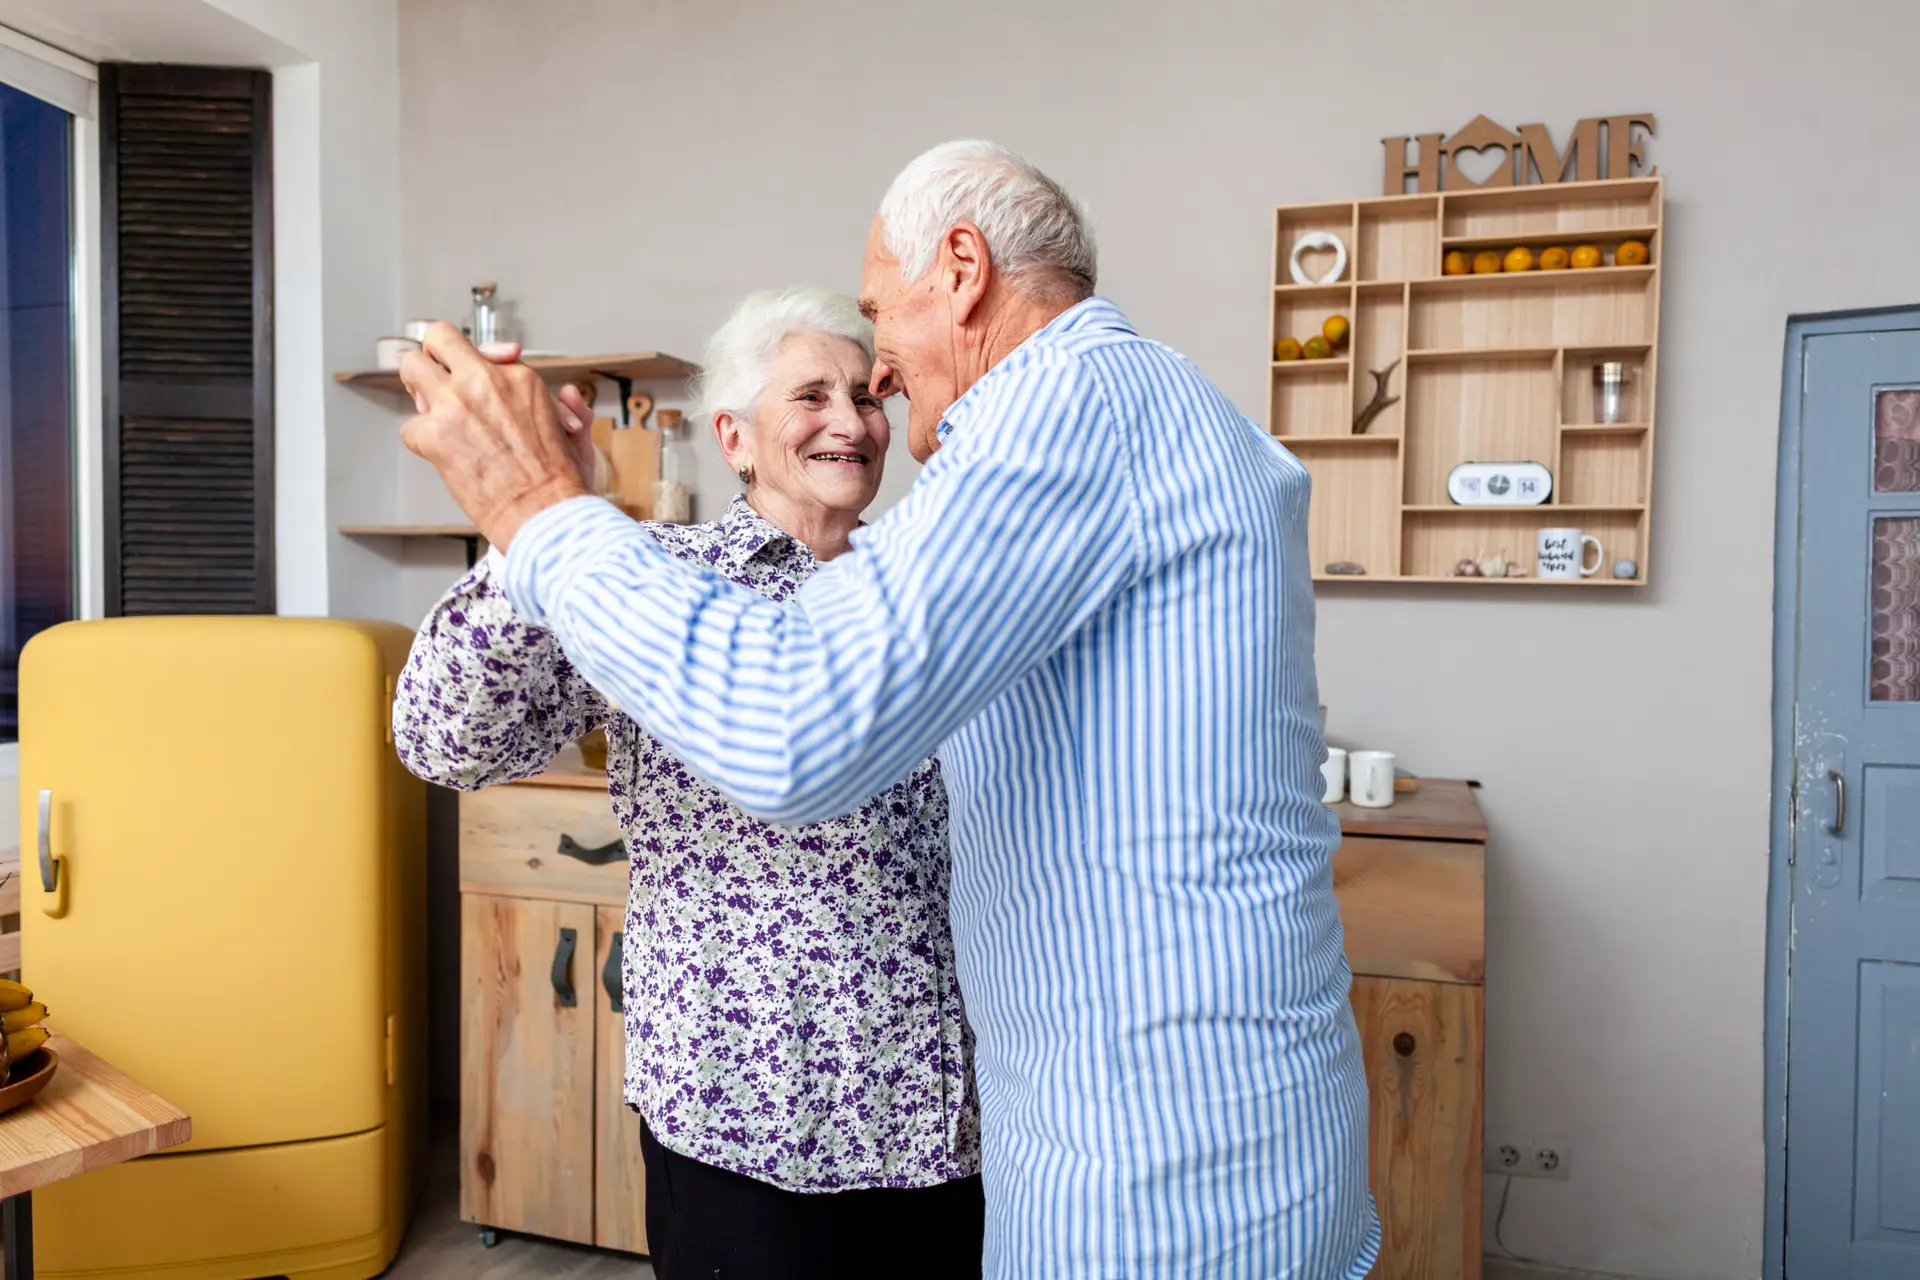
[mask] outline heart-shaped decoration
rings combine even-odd
[[[1295,242],[1289,260],[1289,272],[1294,283],[1301,285],[1329,284],[1339,281],[1346,268],[1348,257],[1347,249],[1338,236],[1326,231],[1311,231],[1302,234]],[[1314,274],[1313,269],[1318,268],[1329,256],[1327,251],[1331,251],[1331,265]],[[1312,259],[1311,266],[1308,260],[1310,254]]]

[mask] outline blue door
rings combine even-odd
[[[1882,330],[1810,334],[1802,345],[1794,661],[1775,678],[1792,680],[1791,941],[1786,1025],[1785,1276],[1792,1280],[1911,1280],[1920,1276],[1920,329]]]

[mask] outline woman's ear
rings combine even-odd
[[[725,410],[713,414],[712,423],[715,437],[729,469],[737,472],[743,467],[751,467],[753,461],[741,420]]]

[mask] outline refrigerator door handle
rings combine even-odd
[[[42,899],[42,909],[47,916],[58,918],[66,913],[65,879],[62,875],[64,859],[52,853],[51,831],[53,794],[51,789],[41,789],[38,794],[37,848],[43,892],[48,895]]]
[[[577,943],[577,934],[574,928],[561,928],[559,933],[550,973],[551,982],[561,1007],[576,1007],[577,995],[571,978],[571,964]]]

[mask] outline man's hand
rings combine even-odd
[[[525,521],[544,508],[588,492],[570,435],[560,424],[554,401],[537,373],[519,362],[498,363],[482,355],[452,326],[443,322],[430,327],[421,350],[402,357],[400,379],[413,396],[420,414],[402,426],[402,443],[437,467],[453,498],[488,542],[503,552]]]

